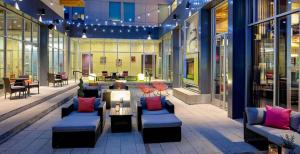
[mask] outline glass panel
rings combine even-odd
[[[129,57],[130,49],[130,41],[128,40],[120,40],[118,43],[118,52],[125,52],[126,53],[127,51]]]
[[[64,49],[64,34],[60,33],[59,34],[59,49]]]
[[[53,60],[53,48],[49,47],[48,51],[49,49],[49,71],[50,73],[54,73]]]
[[[39,25],[35,23],[32,23],[32,42],[36,44],[38,43],[39,28]]]
[[[59,43],[59,35],[57,31],[54,31],[54,37],[53,44],[54,48],[58,49]]]
[[[60,67],[59,62],[59,54],[58,49],[54,48],[53,57],[53,65],[54,73],[58,73],[59,71],[59,65]]]
[[[7,43],[6,58],[6,63],[7,61],[6,68],[6,75],[9,77],[14,78],[20,76],[18,75],[22,75],[22,42],[20,41],[9,39],[7,39]]]
[[[300,63],[299,60],[300,46],[299,48],[300,42],[300,32],[299,34],[300,26],[300,14],[298,13],[294,14],[280,18],[279,19],[279,36],[278,40],[279,46],[279,55],[278,60],[279,64],[278,69],[279,74],[278,75],[278,81],[279,91],[278,100],[279,106],[291,108],[297,112],[299,108],[298,90],[299,92],[299,67]]]
[[[199,91],[198,74],[199,62],[199,58],[198,39],[198,14],[193,16],[186,22],[186,52],[183,59],[183,82],[185,87],[190,89],[194,91]]]
[[[133,40],[132,42],[131,40],[131,52],[144,52],[143,49],[143,41],[137,41]]]
[[[256,106],[265,106],[266,104],[271,105],[273,105],[273,87],[274,65],[274,34],[273,29],[274,31],[274,25],[272,20],[268,22],[263,23],[253,26],[253,38],[252,42],[253,46],[253,98],[253,104]]]
[[[287,11],[298,9],[300,8],[300,0],[277,0],[278,9],[279,13],[283,13]]]
[[[4,15],[5,11],[1,8],[0,9],[0,35],[3,36],[4,36]]]
[[[105,52],[117,52],[118,51],[118,47],[117,42],[116,40],[109,40],[105,41]]]
[[[103,52],[104,50],[104,40],[100,39],[96,39],[98,40],[91,40],[91,51],[95,52],[95,51],[99,52]]]
[[[8,37],[20,40],[22,40],[22,33],[23,25],[22,27],[23,23],[22,20],[23,20],[21,16],[17,15],[14,13],[7,11],[7,35]]]
[[[256,10],[254,10],[254,14],[255,18],[256,21],[264,19],[275,15],[274,6],[274,0],[255,0],[256,8]]]
[[[226,2],[216,8],[215,19],[216,25],[216,29],[215,31],[216,35],[223,33],[226,33],[228,30],[228,2]]]
[[[31,63],[32,73],[31,73],[34,80],[38,80],[38,71],[39,67],[38,58],[38,47],[34,45],[33,46],[32,55],[31,59]]]
[[[30,42],[31,42],[31,21],[30,21],[26,19],[25,20],[24,27],[25,25],[24,30],[24,37],[25,41]]]
[[[133,3],[127,3],[125,2],[123,3],[124,7],[124,21],[127,22],[134,22],[135,20],[135,4]]]
[[[59,56],[58,54],[59,58],[58,56],[59,62],[59,72],[64,72],[64,51],[63,50],[59,50]]]
[[[120,20],[121,18],[121,3],[119,2],[109,2],[109,18],[112,20]]]
[[[50,43],[48,43],[49,47],[53,47],[53,31],[51,30],[49,30],[49,38],[48,42]]]
[[[4,87],[2,77],[4,77],[4,38],[2,37],[0,37],[0,79],[1,77],[0,82],[0,93],[2,93]],[[1,17],[0,19],[1,21]]]
[[[31,75],[32,70],[31,66],[32,68],[32,45],[30,44],[25,44],[24,60],[24,74],[29,75]]]

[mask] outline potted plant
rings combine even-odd
[[[282,145],[282,153],[285,154],[294,154],[295,145],[294,142],[295,138],[293,134],[289,135],[290,134],[285,134],[285,137],[281,137],[283,142]]]
[[[78,91],[78,96],[80,97],[84,97],[83,88],[83,81],[81,77],[80,79],[80,83],[78,84],[79,88]]]

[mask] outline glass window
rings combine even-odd
[[[299,69],[300,61],[299,57],[300,53],[300,35],[299,31],[300,23],[300,14],[296,13],[291,15],[279,18],[279,35],[278,39],[279,47],[278,45],[279,50],[278,63],[278,79],[277,84],[279,88],[278,94],[278,100],[279,106],[291,108],[296,111],[298,111],[299,107],[298,90],[299,92]]]
[[[123,3],[124,5],[124,21],[127,22],[134,22],[135,20],[135,4],[133,3],[128,3],[127,2]]]
[[[255,0],[255,6],[256,6],[254,11],[255,21],[261,20],[275,15],[274,6],[274,0]]]
[[[38,44],[38,40],[39,30],[39,25],[36,23],[32,23],[32,42],[36,44]]]
[[[12,78],[19,77],[17,76],[22,75],[22,41],[15,40],[11,39],[7,39],[6,59],[6,75]]]
[[[31,59],[31,72],[33,79],[36,79],[37,81],[38,77],[38,70],[39,66],[38,59],[38,47],[34,45],[33,44]]]
[[[1,93],[4,87],[3,82],[2,77],[4,77],[4,38],[2,37],[0,37],[0,79],[1,77],[0,82],[0,93]]]
[[[31,74],[32,70],[32,45],[30,44],[25,44],[24,59],[24,74],[29,74],[27,75]]]
[[[21,16],[17,15],[14,13],[7,11],[7,35],[8,37],[20,40],[22,40],[22,38],[23,20]]]
[[[64,49],[64,34],[60,33],[59,34],[59,49]]]
[[[258,106],[273,105],[273,88],[274,66],[274,29],[274,25],[273,21],[269,21],[264,23],[259,24],[252,27],[253,37],[252,41],[253,55],[253,105]]]
[[[119,21],[121,18],[121,3],[119,2],[109,2],[109,17],[112,21],[113,20]]]
[[[300,8],[300,0],[279,0],[277,1],[278,9],[279,13],[283,13],[287,11],[298,9]]]
[[[4,11],[1,7],[0,9],[0,35],[3,36],[4,36],[4,17],[5,9]]]
[[[26,19],[25,18],[24,29],[24,41],[31,42],[31,21],[30,21]]]

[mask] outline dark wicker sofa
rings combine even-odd
[[[145,107],[144,100],[145,102],[144,98],[141,98],[141,100],[137,102],[137,120],[138,130],[141,131],[143,138],[144,143],[153,143],[168,142],[172,142],[181,141],[181,128],[182,122],[175,116],[174,111],[174,106],[170,101],[162,99],[163,105],[163,109],[158,111],[148,111]]]
[[[94,147],[96,143],[98,138],[102,133],[105,122],[106,102],[100,102],[100,104],[95,112],[89,113],[81,113],[77,112],[74,108],[74,103],[68,107],[62,108],[62,120],[56,125],[52,129],[52,144],[53,148],[61,148]]]
[[[286,135],[293,135],[295,138],[294,142],[295,146],[294,152],[296,153],[300,153],[300,133],[299,135],[300,127],[300,113],[292,111],[290,118],[290,130],[276,128],[270,127],[264,125],[265,117],[265,109],[263,108],[259,108],[247,107],[245,112],[244,113],[244,118],[243,122],[244,130],[244,141],[252,145],[261,151],[267,151],[269,147],[270,144],[276,145],[278,149],[278,153],[280,154],[282,149],[283,140],[282,136],[283,137]]]

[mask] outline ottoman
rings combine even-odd
[[[181,141],[181,130],[182,122],[173,114],[160,114],[154,115],[156,114],[152,115],[142,115],[142,132],[144,143],[150,143],[171,142],[177,142]]]
[[[54,126],[52,128],[52,147],[55,148],[65,148],[84,147],[94,147],[97,140],[100,134],[101,134],[100,117],[91,115],[89,116],[82,116],[74,114],[72,114],[66,117],[65,117],[59,122]]]

